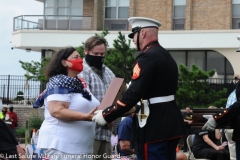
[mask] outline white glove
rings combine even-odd
[[[92,121],[93,121],[102,126],[106,125],[107,123],[104,118],[103,119],[102,112],[104,110],[98,110],[94,112],[94,117],[93,115]]]
[[[202,130],[214,131],[217,125],[216,121],[214,120],[212,115],[203,115],[204,118],[208,119],[208,120],[202,128]]]

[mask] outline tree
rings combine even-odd
[[[17,97],[13,100],[15,100],[19,101],[24,100],[24,93],[22,91],[18,91],[17,93]]]
[[[24,76],[28,79],[26,80],[30,80],[30,79],[42,82],[47,82],[48,80],[46,76],[44,74],[47,63],[50,61],[50,58],[42,58],[41,62],[37,62],[33,61],[29,62],[18,61],[22,64],[21,65],[22,68],[30,73],[30,75],[25,74]]]
[[[178,89],[176,95],[176,100],[179,107],[183,107],[190,106],[194,108],[208,108],[209,106],[224,107],[225,105],[227,100],[226,95],[227,89],[224,88],[224,89],[220,91],[216,91],[210,88],[210,85],[206,80],[213,76],[215,72],[214,68],[210,71],[203,71],[198,68],[195,64],[193,65],[191,70],[187,70],[189,69],[181,63],[179,66],[179,84]]]
[[[132,67],[133,67],[135,56],[134,58],[134,53],[136,53],[136,50],[130,48],[130,40],[127,41],[124,35],[123,36],[121,32],[119,32],[118,38],[114,40],[113,49],[107,49],[107,52],[105,58],[105,65],[109,67],[117,77],[119,77],[124,78],[126,83],[128,83],[131,79]],[[25,62],[19,61],[21,64],[22,68],[30,73],[30,75],[25,75],[29,81],[31,79],[35,80],[38,80],[42,82],[47,82],[48,80],[44,74],[44,72],[46,65],[50,60],[50,58],[44,58],[39,62],[31,61],[31,63],[29,62]],[[76,49],[83,58],[85,57],[84,50],[84,42],[82,42],[82,45],[76,48]],[[97,36],[104,37],[109,33],[107,29],[106,29],[100,34],[94,34]]]
[[[134,64],[135,56],[134,58],[134,53],[136,53],[136,50],[130,48],[130,40],[127,41],[124,35],[123,36],[121,32],[119,32],[118,38],[114,40],[113,47],[114,45],[114,48],[109,50],[106,55],[105,62],[106,66],[107,66],[113,71],[116,76],[116,77],[120,77],[124,78],[124,79],[127,84],[130,80],[131,82],[132,69]]]

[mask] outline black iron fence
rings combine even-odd
[[[24,76],[3,75],[0,75],[0,96],[2,100],[3,104],[26,104],[24,105],[30,104],[34,101],[41,91],[41,85],[40,81],[27,80]]]
[[[215,78],[208,78],[210,79],[202,80],[198,80],[202,82],[207,82],[209,85],[209,89],[212,89],[216,91],[220,91],[224,89],[225,88],[227,89],[227,93],[226,96],[227,98],[229,94],[234,90],[236,86],[233,84],[235,83],[233,79],[229,79]],[[188,83],[191,84],[191,82]],[[179,83],[181,83],[180,81]]]
[[[44,87],[45,84],[41,84],[40,81],[27,80],[24,76],[3,75],[0,75],[0,98],[2,98],[3,105],[4,104],[26,104],[24,105],[30,104],[34,101],[39,94],[43,91]],[[233,89],[234,86],[230,83],[234,80],[232,79],[208,78],[210,79],[204,80],[210,84],[210,89],[215,89],[213,90],[219,91],[225,88],[229,91],[228,92],[226,96],[227,97]]]

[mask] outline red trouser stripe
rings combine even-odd
[[[144,145],[144,160],[148,160],[148,144],[146,142]]]

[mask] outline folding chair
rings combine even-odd
[[[194,141],[195,136],[193,133],[191,136],[190,134],[187,138],[187,144],[189,151],[189,153],[188,160],[211,160],[209,159],[202,158],[200,159],[196,159],[194,156],[192,151],[191,150],[192,145]]]

